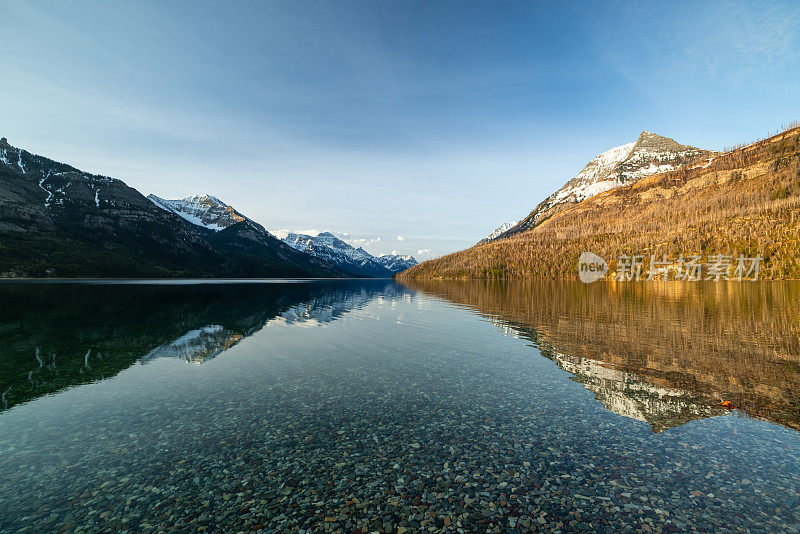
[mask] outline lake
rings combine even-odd
[[[0,282],[0,528],[1,532],[100,531],[429,532],[627,531],[800,532],[800,282],[723,283],[429,282],[283,280],[252,282]]]

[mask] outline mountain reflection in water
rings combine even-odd
[[[378,297],[398,297],[411,292],[389,281],[362,281],[353,281],[244,284],[79,284],[21,283],[0,284],[0,394],[0,411],[67,387],[112,377],[135,363],[145,364],[158,358],[178,358],[190,363],[199,364],[215,357],[272,322],[320,324],[330,322]]]
[[[800,430],[800,282],[715,283],[597,283],[589,286],[578,282],[407,281],[408,286],[477,311],[511,335],[526,339],[593,393],[609,411],[649,423],[654,433],[698,419],[720,415],[730,410],[744,416],[767,419]]]

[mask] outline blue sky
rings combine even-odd
[[[0,133],[13,144],[87,170],[117,177],[143,192],[174,199],[197,193],[214,194],[272,230],[332,230],[376,253],[396,251],[429,258],[469,246],[503,222],[522,217],[602,151],[634,140],[642,130],[654,131],[685,144],[717,149],[762,137],[800,116],[800,5],[796,2],[390,2],[386,1],[186,2],[45,2],[0,0]]]

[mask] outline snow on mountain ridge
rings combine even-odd
[[[319,232],[316,236],[291,232],[279,232],[280,240],[293,249],[321,259],[357,276],[388,277],[417,263],[413,256],[403,257],[390,255],[382,259],[371,255],[362,248],[356,248],[329,232]],[[212,195],[195,195],[177,200],[167,200],[151,194],[147,198],[160,209],[176,214],[191,224],[217,232],[239,223],[244,222],[263,234],[270,235],[262,226],[241,214],[232,207]]]
[[[613,180],[606,179],[614,167],[629,157],[629,156],[636,143],[629,143],[611,149],[597,156],[586,165],[584,169],[551,197],[551,203],[556,203],[573,195],[580,201],[599,193],[616,187]],[[608,184],[600,185],[604,182]]]
[[[388,277],[417,263],[413,257],[400,257],[393,255],[385,255],[381,257],[375,257],[360,247],[356,248],[340,239],[330,232],[321,232],[316,236],[294,233],[288,233],[283,241],[292,247],[335,264],[344,270],[360,276],[381,277]]]
[[[194,195],[183,199],[173,200],[164,199],[150,193],[147,198],[160,208],[174,213],[193,224],[218,232],[233,225],[245,221],[255,224],[260,230],[261,226],[243,215],[230,206],[214,196],[206,194],[202,195]]]
[[[497,236],[486,238],[483,242],[510,236],[531,229],[570,204],[578,203],[588,198],[654,174],[675,170],[681,164],[709,152],[697,148],[680,144],[671,139],[644,130],[634,142],[612,148],[595,157],[573,178],[543,201],[526,217],[514,226]]]
[[[489,242],[495,239],[499,236],[515,226],[519,221],[511,221],[505,223],[498,227],[494,230],[487,236],[481,240],[478,244]]]
[[[390,254],[383,254],[377,257],[377,261],[393,273],[396,273],[412,267],[418,263],[416,259],[412,255]]]
[[[322,232],[316,236],[311,236],[302,234],[290,233],[282,240],[291,247],[334,264],[346,271],[358,276],[381,277],[388,277],[392,274],[371,255],[362,249],[353,247],[329,232]]]

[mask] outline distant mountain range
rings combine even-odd
[[[317,257],[342,269],[360,276],[373,277],[389,277],[418,263],[412,256],[404,256],[389,254],[376,257],[368,253],[361,247],[357,248],[353,247],[330,232],[322,232],[316,236],[294,233],[290,233],[282,240],[295,249]]]
[[[282,241],[226,203],[211,195],[194,196],[179,200],[167,200],[151,194],[148,198],[118,179],[92,174],[12,146],[3,137],[0,141],[0,277],[337,277],[390,276],[397,271],[386,267],[396,263],[396,257],[383,260],[372,257],[375,269],[347,269],[319,254],[301,250]]]
[[[639,180],[647,176],[674,170],[683,164],[709,153],[708,151],[680,144],[672,139],[643,130],[636,141],[609,149],[594,158],[573,178],[562,187],[543,201],[526,217],[506,229],[502,226],[479,243],[489,242],[495,239],[509,237],[532,228],[565,208],[598,194]]]
[[[388,254],[384,254],[377,257],[377,261],[392,273],[398,273],[412,267],[418,263],[416,259],[411,255]]]

